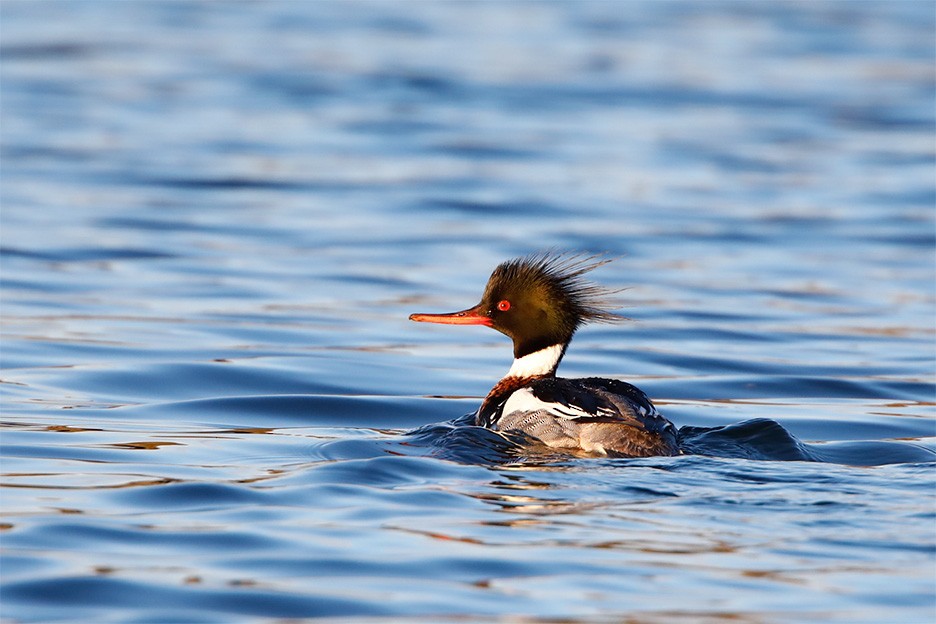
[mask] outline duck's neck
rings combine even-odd
[[[567,342],[549,346],[520,357],[515,358],[511,367],[504,378],[511,377],[525,378],[546,376],[550,377],[555,375],[556,370],[566,350]]]
[[[558,365],[564,354],[567,344],[560,343],[549,346],[520,357],[516,357],[509,371],[489,392],[479,409],[476,423],[482,426],[490,426],[493,422],[497,415],[497,410],[502,406],[504,401],[516,390],[523,387],[534,379],[546,377],[554,377]]]

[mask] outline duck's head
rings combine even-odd
[[[463,311],[445,314],[412,314],[409,318],[414,321],[461,325],[484,325],[495,329],[513,339],[515,358],[520,358],[557,345],[563,351],[577,329],[586,322],[616,322],[624,318],[610,311],[612,307],[606,298],[614,292],[582,279],[584,274],[611,261],[592,256],[557,254],[547,252],[507,261],[499,265],[490,276],[480,303]]]

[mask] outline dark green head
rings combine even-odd
[[[611,261],[593,256],[541,253],[504,262],[495,269],[489,279],[480,303],[465,311],[443,315],[413,314],[411,320],[453,324],[482,324],[493,328],[510,337],[514,344],[514,357],[519,358],[550,346],[567,344],[580,326],[589,322],[616,322],[624,319],[610,311],[611,306],[606,297],[615,293],[583,279],[584,274]]]

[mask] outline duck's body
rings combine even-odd
[[[519,379],[515,382],[505,379],[511,387],[516,383],[519,388],[488,395],[476,417],[476,424],[500,431],[520,431],[550,447],[567,451],[633,457],[664,455],[677,453],[675,430],[671,423],[662,417],[645,394],[633,385],[618,380],[597,378],[566,379],[553,376],[535,379]]]
[[[412,314],[410,320],[436,323],[486,325],[510,336],[514,343],[514,362],[507,374],[490,391],[476,414],[476,425],[504,432],[518,432],[560,451],[629,457],[678,454],[675,427],[658,412],[648,397],[635,386],[619,380],[596,378],[568,379],[555,377],[555,372],[576,329],[588,321],[618,321],[620,317],[609,312],[603,298],[607,292],[582,280],[581,275],[607,262],[587,258],[542,254],[503,263],[492,273],[480,304],[465,311],[449,314]]]

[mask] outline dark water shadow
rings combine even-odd
[[[853,441],[818,444],[802,442],[774,420],[759,418],[714,428],[686,426],[679,429],[680,450],[686,455],[705,455],[717,457],[780,461],[810,461],[862,466],[872,466],[902,463],[936,462],[936,452],[925,447],[907,442],[877,441]]]
[[[798,439],[779,423],[771,419],[757,418],[725,426],[713,427],[683,426],[678,433],[681,454],[719,458],[770,461],[820,462],[858,466],[876,466],[892,464],[936,462],[936,451],[910,442],[886,441],[856,441],[821,443],[806,443]],[[428,447],[432,455],[449,460],[464,463],[496,464],[511,463],[549,463],[573,460],[575,456],[548,449],[521,434],[496,432],[472,424],[473,414],[467,414],[450,422],[427,425],[404,434],[402,444],[408,447]]]

